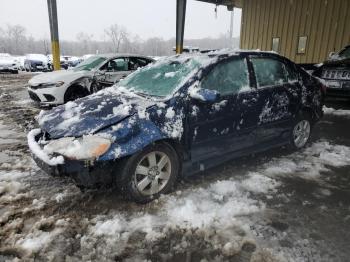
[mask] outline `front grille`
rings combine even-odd
[[[350,72],[349,70],[341,69],[324,69],[322,73],[322,78],[326,79],[343,80],[350,80]]]
[[[33,92],[32,91],[28,91],[29,95],[31,99],[37,102],[41,102],[40,98]]]

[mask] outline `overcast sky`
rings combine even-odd
[[[60,39],[69,40],[76,40],[76,35],[80,32],[85,32],[93,35],[95,39],[101,39],[105,28],[115,23],[125,26],[130,33],[139,35],[143,39],[151,37],[162,37],[167,39],[175,36],[176,4],[176,0],[61,0],[57,0]],[[26,27],[28,34],[32,35],[36,38],[49,38],[49,30],[47,4],[47,0],[2,0],[0,11],[0,27],[5,28],[7,24],[20,24]],[[215,37],[222,33],[226,33],[229,31],[230,19],[230,12],[228,12],[226,7],[218,7],[217,18],[215,18],[214,5],[192,0],[188,0],[185,35],[185,39],[190,39],[208,37]],[[240,18],[241,14],[240,9],[235,9],[234,30],[234,36],[239,36],[240,26]]]

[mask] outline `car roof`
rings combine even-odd
[[[211,51],[207,53],[186,53],[167,57],[157,62],[157,64],[176,62],[176,61],[181,63],[186,61],[189,59],[193,59],[200,63],[201,67],[205,67],[209,65],[230,57],[238,56],[243,54],[248,55],[261,55],[273,57],[278,57],[284,60],[289,60],[275,52],[268,51],[252,50],[243,50],[237,49],[233,50],[229,49],[223,49],[221,50]]]
[[[108,59],[112,58],[123,57],[135,57],[146,58],[152,60],[154,60],[151,57],[142,55],[135,54],[123,53],[108,53],[104,54],[99,54],[95,55],[98,56],[103,57]]]

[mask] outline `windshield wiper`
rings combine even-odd
[[[155,97],[162,98],[163,96],[156,95],[152,94],[147,94],[140,92],[133,92],[136,94],[142,97],[146,97],[144,98],[151,97]]]

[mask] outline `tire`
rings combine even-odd
[[[65,94],[64,97],[64,103],[66,103],[70,101],[74,101],[75,100],[86,96],[89,95],[88,91],[84,88],[81,86],[72,86],[67,89]]]
[[[18,70],[14,70],[10,73],[14,74],[18,74]]]
[[[307,113],[302,113],[296,120],[291,131],[290,137],[290,141],[291,149],[294,150],[298,150],[304,147],[310,141],[313,124],[311,118]]]
[[[124,196],[129,199],[142,204],[147,203],[157,198],[162,194],[170,193],[173,189],[180,171],[180,166],[178,154],[176,152],[168,143],[157,143],[157,144],[151,145],[147,147],[142,151],[126,159],[125,160],[121,167],[120,174],[115,174],[119,179],[117,180],[117,184]],[[151,161],[155,163],[150,163]]]

